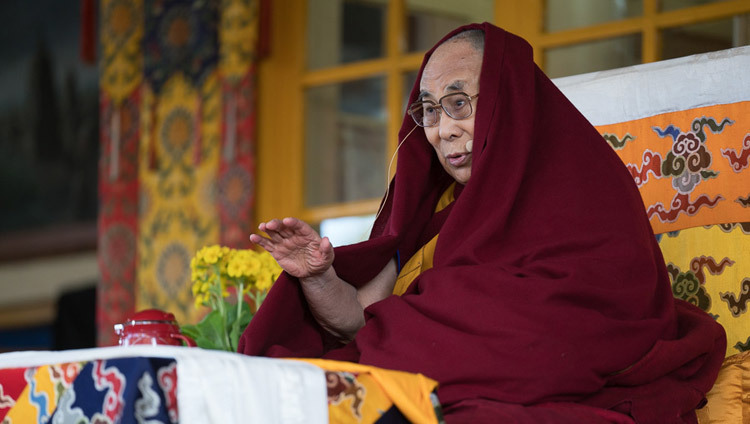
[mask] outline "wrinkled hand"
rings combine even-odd
[[[250,235],[250,241],[259,245],[269,252],[284,270],[291,275],[300,278],[314,277],[322,274],[330,268],[333,262],[334,256],[333,246],[327,237],[321,238],[319,234],[306,223],[295,218],[286,218],[282,220],[274,219],[268,222],[259,224],[259,230],[267,234],[268,238],[255,234]]]

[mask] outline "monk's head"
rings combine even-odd
[[[434,50],[423,71],[420,83],[420,93],[418,101],[410,107],[410,113],[418,124],[424,127],[426,138],[435,150],[439,161],[445,170],[450,175],[460,184],[466,184],[471,176],[472,148],[477,99],[479,92],[479,81],[482,63],[484,40],[484,33],[480,30],[469,30],[457,34],[444,42]]]

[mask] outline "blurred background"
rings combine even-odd
[[[154,307],[171,311],[181,323],[194,322],[205,312],[192,307],[189,262],[195,251],[208,243],[248,248],[247,236],[261,220],[294,215],[309,222],[339,245],[364,240],[388,180],[388,164],[394,151],[405,105],[424,52],[447,32],[464,23],[489,21],[526,38],[534,46],[536,63],[552,78],[617,68],[750,44],[750,2],[743,0],[475,0],[101,0],[4,0],[0,5],[0,305],[0,351],[27,349],[58,349],[115,344],[112,326],[136,310]]]

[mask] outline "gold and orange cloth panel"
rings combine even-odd
[[[387,422],[401,422],[397,418],[405,418],[407,422],[420,423],[442,423],[442,415],[439,404],[434,393],[437,387],[437,382],[422,375],[385,369],[348,362],[314,359],[301,359],[301,361],[315,365],[325,370],[328,394],[329,423],[349,423],[377,423],[383,418],[397,419]]]
[[[747,117],[750,110],[749,101],[675,111],[632,121],[597,127],[626,165],[639,188],[653,229],[656,234],[669,272],[674,296],[696,305],[714,317],[726,329],[728,341],[726,355],[730,356],[750,349],[750,320],[745,316],[750,296],[750,197],[750,121]]]

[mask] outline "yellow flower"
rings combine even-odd
[[[251,256],[247,262],[246,263],[246,273],[245,275],[249,276],[257,274],[262,268],[262,264],[260,260],[255,256]]]
[[[269,289],[274,282],[273,275],[268,269],[261,269],[257,274],[257,278],[255,284],[258,290],[262,290],[264,291]]]
[[[251,317],[263,301],[269,289],[283,270],[268,252],[248,249],[232,249],[226,246],[212,245],[199,249],[190,261],[191,279],[191,290],[196,308],[207,307],[214,309],[213,313],[218,312],[223,322],[232,327],[231,334],[239,334],[241,320]],[[227,327],[226,335],[220,336],[227,340],[221,342],[225,349],[236,345],[237,341],[233,339]],[[245,305],[245,294],[251,299],[251,305]],[[232,300],[227,302],[220,298],[232,296]],[[197,325],[201,334],[204,330],[200,330],[202,322]],[[231,315],[242,318],[232,320]],[[211,326],[211,334],[216,332]]]
[[[247,293],[258,305],[282,271],[282,270],[271,254],[265,251],[257,251],[249,249],[232,249],[226,246],[213,245],[200,248],[190,262],[192,284],[191,289],[194,299],[196,308],[213,305],[217,294],[223,297],[236,296],[238,301]],[[238,293],[241,284],[244,294]]]
[[[227,266],[227,272],[228,276],[233,278],[240,277],[243,275],[243,264],[238,261],[234,260],[230,260]]]
[[[265,268],[269,269],[273,273],[281,273],[281,268],[271,254],[263,250],[263,252],[259,254],[259,258]]]
[[[208,282],[200,281],[195,281],[191,288],[193,295],[196,299],[200,299],[204,297],[207,299],[210,285]]]
[[[208,270],[204,267],[199,267],[192,270],[191,271],[191,281],[195,283],[207,280],[209,276]]]
[[[253,257],[253,252],[249,250],[243,249],[241,250],[235,250],[232,255],[232,259],[241,261],[245,261],[251,257],[252,255]]]
[[[224,255],[224,250],[218,245],[214,245],[205,247],[198,252],[198,253],[206,264],[214,264],[218,262]]]
[[[261,268],[261,263],[256,253],[250,250],[235,250],[229,259],[227,266],[227,275],[232,278],[245,278],[254,276]]]
[[[195,307],[198,308],[207,305],[208,301],[208,294],[199,294],[195,296]]]
[[[275,263],[275,261],[273,258],[271,254],[266,251],[263,251],[258,254],[259,259],[266,265],[270,263]]]

